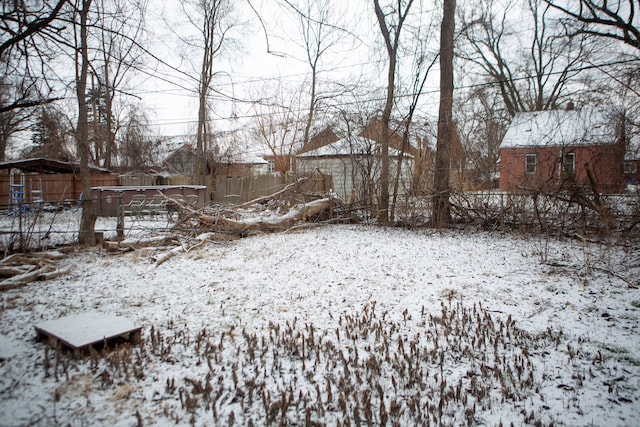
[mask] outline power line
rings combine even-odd
[[[598,64],[591,64],[567,70],[570,72],[577,72],[617,65],[621,65],[640,62],[640,59],[628,59],[626,60],[614,61]],[[359,104],[382,102],[386,99],[383,95],[379,97],[374,97],[362,100],[344,101],[338,103],[332,104],[332,107],[346,107]],[[507,81],[505,80],[494,80],[490,81],[474,83],[470,84],[457,86],[458,90],[495,86]],[[270,111],[265,113],[256,113],[237,116],[212,118],[211,121],[223,121],[241,119],[247,119],[271,115]],[[175,124],[188,124],[197,123],[197,120],[185,119],[184,123],[180,121],[166,124],[156,124],[161,126]],[[439,88],[434,88],[421,91],[419,95],[426,95],[439,93]],[[418,93],[406,93],[397,95],[399,99],[416,97]],[[300,113],[306,111],[306,107],[297,109],[280,105],[281,108],[286,108],[295,113]],[[525,76],[511,79],[510,81],[524,81],[534,78],[529,76]],[[258,101],[247,101],[252,103],[272,107],[277,105],[271,103],[262,103]],[[565,71],[561,71],[546,73],[549,75],[563,74]]]

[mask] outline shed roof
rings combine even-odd
[[[13,161],[0,162],[0,170],[5,169],[20,169],[25,172],[50,173],[78,173],[80,169],[79,163],[73,162],[66,162],[57,160],[42,158],[32,158]],[[109,173],[109,170],[94,166],[89,166],[90,171],[96,173]]]
[[[619,113],[613,108],[604,108],[586,107],[579,110],[554,110],[517,113],[513,119],[503,139],[500,148],[534,147],[543,146],[559,146],[594,145],[613,144],[618,142],[618,135]]]

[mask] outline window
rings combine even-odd
[[[637,172],[637,163],[632,161],[628,161],[624,163],[624,173],[627,174],[636,174]]]
[[[565,153],[562,158],[562,170],[564,174],[569,175],[574,175],[575,173],[575,153]]]
[[[537,154],[526,154],[525,157],[525,172],[528,174],[535,174],[537,171]]]

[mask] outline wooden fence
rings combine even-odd
[[[56,203],[66,201],[77,201],[80,197],[82,190],[81,180],[79,175],[71,174],[25,174],[24,184],[25,202],[30,203],[34,201],[38,198],[46,203]],[[10,175],[0,175],[0,209],[5,209],[9,207],[10,201]],[[103,186],[115,186],[119,185],[118,176],[113,174],[91,174],[91,183],[92,187]]]
[[[275,193],[294,181],[296,177],[276,173],[242,177],[220,177],[215,180],[215,187],[212,193],[214,202],[219,203],[231,203],[235,204],[248,202],[257,198],[270,195]],[[306,181],[301,186],[300,191],[311,193],[327,193],[332,187],[332,181],[331,176],[315,173]]]
[[[227,178],[222,176],[215,180],[215,187],[212,192],[214,202],[221,203],[242,203],[277,192],[286,185],[294,181],[295,177],[279,174],[265,174],[252,176]],[[37,174],[25,174],[24,186],[25,202],[30,203],[39,199],[46,203],[75,202],[80,198],[82,185],[79,175],[71,174]],[[302,185],[300,191],[314,193],[321,193],[328,192],[332,187],[332,181],[331,176],[316,173]],[[91,187],[115,187],[123,184],[117,174],[91,174]],[[0,175],[0,211],[9,208],[10,202],[10,175]],[[169,184],[174,185],[183,185],[189,183],[173,178]],[[141,184],[137,180],[135,184]]]

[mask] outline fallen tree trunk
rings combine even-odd
[[[167,243],[175,243],[175,236],[157,236],[156,237],[142,238],[131,238],[120,241],[104,241],[104,247],[108,250],[112,250],[112,251],[132,249],[143,247],[161,245],[167,245]]]
[[[193,249],[198,247],[202,245],[214,235],[213,233],[203,233],[195,238],[196,242],[187,248],[184,243],[161,254],[155,258],[156,267],[160,265],[172,257],[179,254],[183,253],[187,253]]]
[[[199,218],[201,225],[206,228],[244,233],[248,231],[265,230],[284,229],[297,222],[304,221],[317,217],[326,211],[329,211],[335,207],[336,200],[332,198],[321,198],[308,203],[293,206],[287,213],[282,215],[272,214],[265,216],[255,216],[238,219],[232,219],[220,216],[200,215]]]
[[[60,259],[57,252],[54,253],[45,252],[36,254],[29,254],[17,253],[0,260],[0,277],[5,279],[0,281],[0,290],[11,289],[38,280],[46,280],[54,276],[59,271],[55,264],[54,260]]]
[[[45,265],[45,266],[29,272],[13,276],[4,280],[0,281],[0,290],[7,290],[16,288],[38,280],[48,280],[70,272],[70,268],[63,269],[59,269],[52,265]]]

